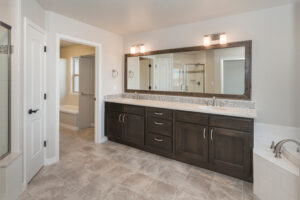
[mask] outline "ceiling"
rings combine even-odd
[[[101,28],[121,35],[126,35],[138,32],[147,31],[165,27],[180,25],[208,19],[237,14],[250,11],[274,7],[290,3],[297,0],[37,0],[45,10],[50,10],[63,15]]]

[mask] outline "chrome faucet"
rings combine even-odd
[[[212,98],[212,106],[216,107],[214,106],[216,106],[216,97],[214,95]]]
[[[282,148],[283,144],[287,143],[288,142],[293,142],[297,144],[298,145],[297,150],[297,152],[300,152],[300,142],[297,141],[292,139],[285,139],[280,141],[274,146],[275,145],[271,145],[271,149],[273,146],[275,155],[276,158],[281,158]]]
[[[139,100],[137,99],[139,99],[139,95],[137,91],[135,91],[134,95],[135,93],[135,99]]]

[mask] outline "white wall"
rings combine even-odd
[[[99,89],[102,95],[122,93],[122,82],[123,78],[122,74],[123,52],[123,38],[117,35],[103,30],[60,15],[52,12],[46,12],[46,16],[47,44],[48,49],[47,56],[47,91],[48,95],[47,108],[47,140],[49,145],[47,149],[47,158],[53,158],[58,154],[55,150],[56,135],[55,134],[57,130],[56,117],[56,99],[58,99],[56,89],[57,84],[56,79],[56,58],[57,54],[56,39],[57,34],[61,34],[100,44],[102,45],[102,57],[100,58],[102,69],[102,73],[100,79],[102,87]],[[112,69],[116,69],[119,71],[119,75],[116,79],[112,78]],[[103,123],[104,111],[102,114],[102,123],[98,129],[104,130]],[[104,107],[104,103],[102,103],[102,108]]]
[[[296,91],[299,91],[299,82],[296,81],[294,59],[296,55],[294,51],[294,45],[295,41],[294,34],[295,14],[294,4],[288,5],[259,11],[251,12],[239,15],[220,18],[179,26],[161,29],[153,31],[129,35],[124,38],[124,52],[128,53],[131,45],[141,43],[145,44],[148,51],[163,49],[185,47],[198,45],[202,45],[203,35],[210,33],[223,32],[227,33],[229,42],[234,41],[253,40],[252,59],[252,98],[256,103],[258,114],[258,122],[300,127],[299,116],[297,119],[297,111],[299,108],[296,97]]]

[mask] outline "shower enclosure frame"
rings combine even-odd
[[[11,153],[11,116],[11,49],[11,26],[1,21],[0,20],[0,25],[8,30],[8,42],[7,46],[8,70],[8,98],[8,116],[7,114],[8,120],[8,151],[0,157],[0,160],[4,158],[9,154]]]

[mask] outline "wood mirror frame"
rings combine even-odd
[[[208,46],[199,46],[180,48],[161,50],[147,52],[143,53],[131,54],[125,54],[125,62],[124,85],[124,89],[126,93],[133,93],[137,92],[138,93],[148,94],[171,95],[180,96],[203,97],[211,97],[215,96],[217,98],[238,99],[247,100],[251,100],[251,89],[252,55],[252,40],[242,41],[229,43],[221,45],[222,44],[215,44]],[[127,57],[131,57],[162,54],[174,53],[205,50],[218,49],[229,48],[233,47],[245,47],[245,83],[244,94],[240,95],[228,94],[206,93],[181,92],[175,91],[161,91],[147,90],[143,90],[127,89]]]

